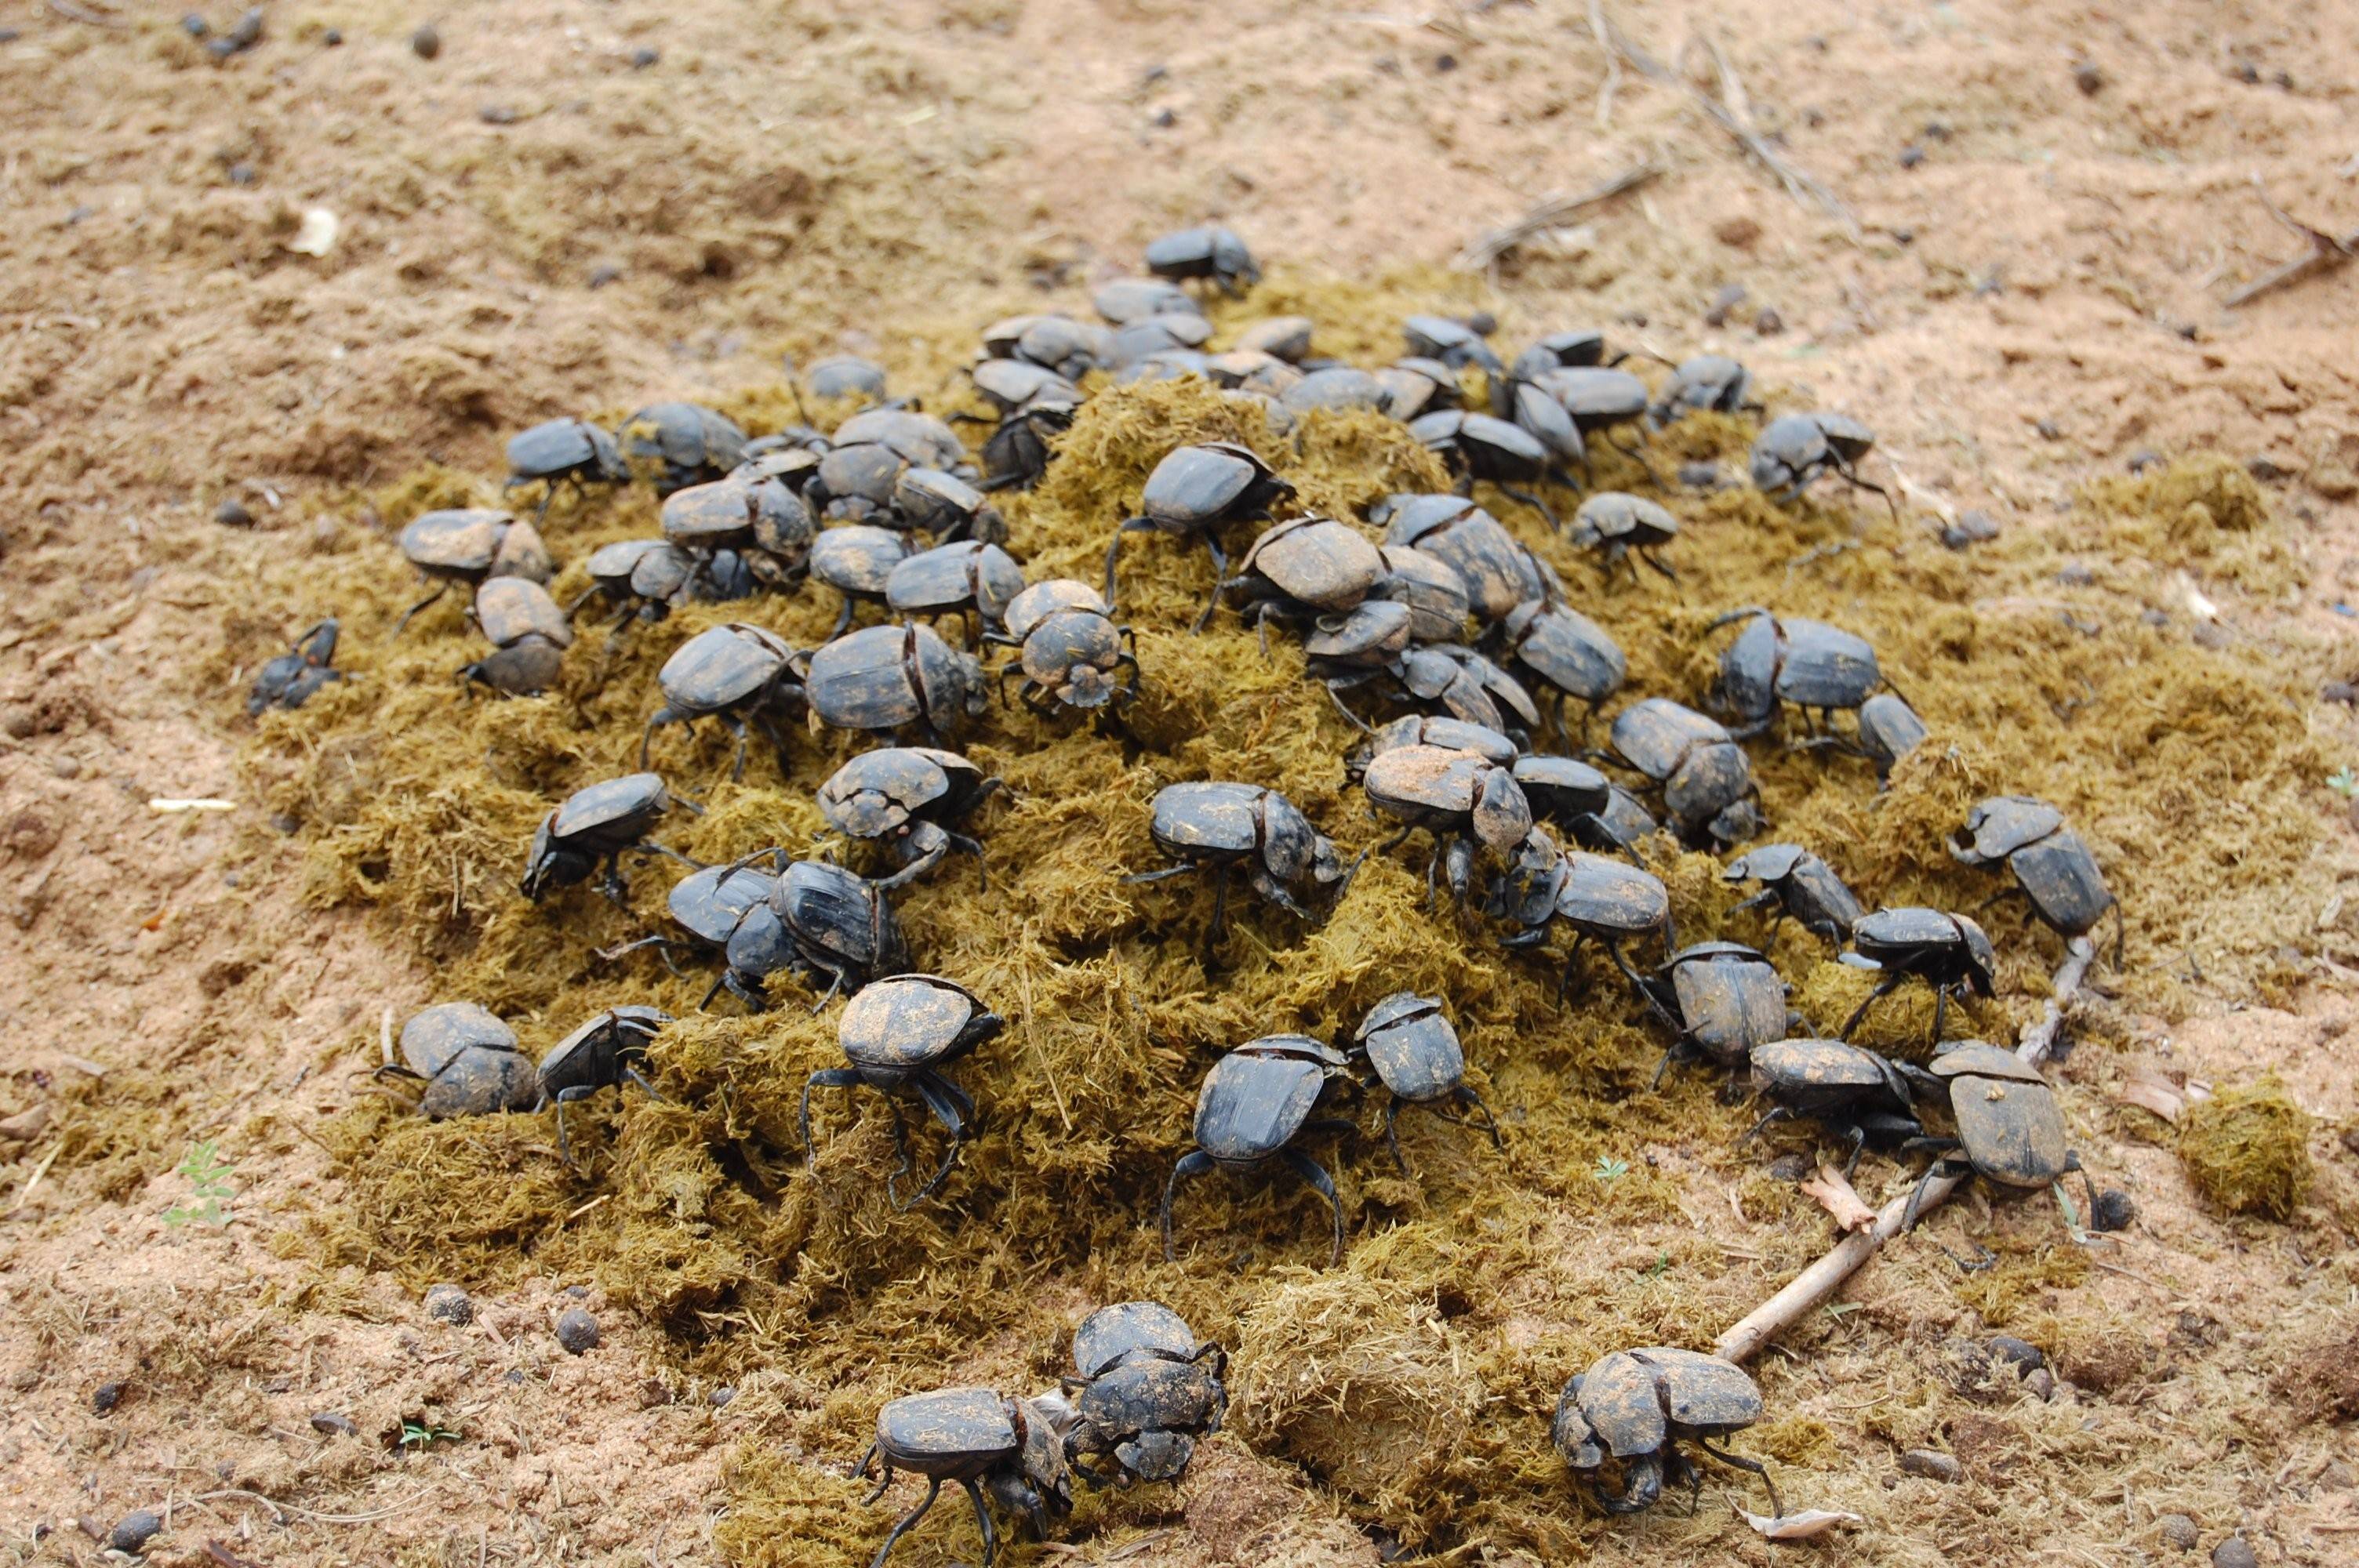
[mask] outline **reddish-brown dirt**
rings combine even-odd
[[[780,354],[849,348],[884,355],[1129,265],[1154,232],[1214,216],[1306,273],[1437,268],[1479,231],[1645,161],[1663,175],[1512,258],[1491,281],[1516,324],[1604,323],[1673,353],[1725,345],[1767,378],[1870,416],[1919,514],[1984,508],[2013,527],[2049,519],[2075,483],[2150,449],[2256,458],[2313,573],[2282,614],[2337,635],[2332,603],[2359,592],[2359,267],[2328,273],[2229,312],[2223,297],[2302,247],[2261,200],[2340,234],[2359,225],[2359,5],[2155,0],[2144,6],[1614,5],[1616,24],[1664,58],[1706,32],[1723,47],[1751,118],[1849,205],[1858,227],[1788,197],[1679,90],[1625,72],[1601,119],[1604,63],[1579,3],[1355,11],[1288,0],[1239,16],[1155,0],[763,5],[273,5],[259,47],[216,64],[163,7],[20,0],[0,9],[0,1521],[13,1561],[89,1561],[126,1510],[168,1512],[158,1562],[705,1562],[736,1443],[761,1437],[761,1400],[722,1408],[669,1377],[657,1336],[612,1313],[599,1350],[570,1358],[548,1332],[569,1280],[479,1305],[475,1327],[442,1327],[381,1277],[321,1273],[283,1239],[288,1217],[334,1196],[310,1124],[357,1092],[335,1055],[429,986],[357,914],[301,907],[286,850],[241,787],[234,665],[288,629],[250,595],[259,567],[373,524],[354,490],[436,460],[491,471],[506,435],[536,419],[775,381]],[[2085,1282],[2125,1328],[2063,1366],[2079,1404],[1995,1412],[1942,1434],[1968,1474],[1956,1487],[1893,1472],[1905,1422],[1877,1412],[1874,1340],[1823,1364],[1814,1417],[1887,1501],[1856,1561],[1934,1562],[2005,1498],[2009,1470],[2144,1445],[2138,1476],[2049,1521],[2043,1562],[2168,1561],[2158,1517],[2193,1515],[2203,1551],[2239,1530],[2267,1562],[2348,1563],[2359,1533],[2347,1407],[2271,1392],[2350,1387],[2347,1367],[2273,1384],[2290,1358],[2348,1356],[2354,1168],[2347,968],[2328,962],[2289,1012],[2221,995],[2212,1016],[2149,1029],[2135,1051],[2201,1078],[2273,1064],[2321,1120],[2319,1194],[2293,1227],[2222,1223],[2125,1110],[2082,1146],[2138,1196],[2141,1226]],[[1373,1562],[1378,1549],[1311,1494],[1223,1442],[1131,1563]],[[1949,1294],[1939,1252],[1909,1247],[1854,1288],[1862,1325],[1897,1331]],[[1763,1563],[1795,1550],[1656,1520],[1611,1551]],[[175,1166],[201,1141],[234,1159],[230,1225],[167,1222],[190,1191]],[[462,1414],[465,1444],[400,1454],[400,1420],[429,1405]],[[337,218],[326,255],[290,250],[310,208]],[[232,812],[164,813],[161,797],[220,797]],[[2314,721],[2340,747],[2359,740],[2346,708]],[[1718,329],[1702,314],[1724,285],[1746,291]],[[443,47],[429,62],[408,41],[430,18]]]

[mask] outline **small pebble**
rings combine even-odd
[[[2347,681],[2337,680],[2324,683],[2321,688],[2320,697],[2321,701],[2351,706],[2359,703],[2359,687]]]
[[[163,1522],[159,1515],[150,1510],[138,1509],[125,1515],[114,1526],[107,1538],[107,1544],[114,1550],[132,1554],[138,1554],[161,1530]]]
[[[2256,454],[2247,460],[2245,467],[2254,479],[2264,482],[2277,482],[2292,477],[2291,471],[2266,454]]]
[[[707,1396],[707,1404],[716,1410],[725,1407],[735,1396],[736,1390],[731,1386],[724,1385],[714,1388]]]
[[[1721,488],[1723,481],[1722,470],[1718,464],[1707,461],[1689,461],[1681,464],[1678,471],[1679,481],[1689,489],[1712,490]]]
[[[315,1432],[326,1436],[358,1436],[358,1429],[354,1422],[342,1413],[323,1411],[312,1414],[308,1420]]]
[[[2191,640],[2199,646],[2210,651],[2223,651],[2233,645],[2234,640],[2234,633],[2226,627],[2216,622],[2206,621],[2197,624],[2191,634]]]
[[[1777,1157],[1769,1166],[1769,1174],[1776,1179],[1790,1182],[1799,1182],[1810,1176],[1813,1169],[1812,1162],[1809,1156],[1797,1152],[1790,1152]]]
[[[2098,1231],[2111,1232],[2125,1229],[2136,1220],[2137,1211],[2135,1200],[2125,1192],[2117,1188],[2101,1189],[2096,1195],[2092,1225]]]
[[[202,39],[210,36],[211,30],[209,22],[201,15],[190,12],[181,17],[180,26],[184,33],[191,38]]]
[[[1914,144],[1909,144],[1901,150],[1898,158],[1899,165],[1904,168],[1913,168],[1922,164],[1927,155],[1920,146]]]
[[[1946,142],[1951,138],[1952,131],[1944,122],[1933,121],[1926,124],[1922,131],[1923,136],[1929,140]]]
[[[2061,438],[2062,433],[2061,427],[2054,419],[2044,417],[2035,421],[2034,429],[2044,439],[2053,440]]]
[[[1987,542],[1999,536],[1999,524],[1988,513],[1980,509],[1971,509],[1962,514],[1954,524],[1944,525],[1941,534],[1942,544],[1953,550],[1962,550],[1975,544]]]
[[[2165,460],[2160,454],[2150,449],[2143,449],[2130,456],[2127,461],[2127,469],[2133,475],[2144,472],[2147,469],[2160,466]]]
[[[1765,308],[1756,316],[1755,331],[1763,337],[1781,334],[1785,326],[1781,315],[1773,308]]]
[[[2167,1513],[2157,1519],[2158,1532],[2166,1543],[2181,1552],[2193,1551],[2199,1543],[2199,1528],[2191,1518],[2182,1513]]]
[[[2262,79],[2258,69],[2249,61],[2239,61],[2231,73],[2239,81],[2246,85],[2257,85]]]
[[[624,269],[618,265],[611,263],[600,263],[592,268],[588,276],[588,287],[594,290],[618,280],[624,276]]]
[[[340,48],[344,40],[340,29],[331,27],[322,36],[323,46],[329,48]]]
[[[1945,1482],[1952,1482],[1960,1478],[1961,1465],[1953,1456],[1932,1450],[1917,1449],[1903,1453],[1898,1462],[1900,1469],[1906,1474]]]
[[[1986,1347],[1994,1359],[2013,1366],[2019,1374],[2026,1375],[2045,1366],[2047,1358],[2038,1347],[2020,1338],[2003,1335],[1994,1336],[1986,1342]]]
[[[2053,1399],[2058,1385],[2052,1372],[2043,1368],[2031,1373],[2024,1381],[2026,1390],[2044,1402]]]
[[[2056,580],[2064,586],[2084,587],[2093,585],[2096,580],[2094,572],[2085,564],[2075,562],[2067,565],[2057,572]]]
[[[1463,325],[1479,336],[1487,338],[1496,330],[1497,322],[1495,317],[1486,310],[1476,310],[1461,319]]]
[[[1432,68],[1438,73],[1448,73],[1456,70],[1459,63],[1454,55],[1444,53],[1436,58]]]
[[[438,57],[441,48],[441,41],[438,31],[431,24],[419,27],[411,36],[410,46],[414,53],[422,59],[432,60]]]
[[[1704,314],[1703,320],[1706,325],[1716,329],[1724,326],[1730,313],[1745,297],[1746,291],[1742,285],[1731,283],[1721,287]]]
[[[2160,628],[2168,626],[2169,619],[2166,612],[2157,608],[2148,607],[2141,611],[2141,619],[2144,623],[2152,627]]]
[[[560,1346],[571,1354],[580,1356],[598,1346],[600,1335],[596,1322],[589,1313],[580,1308],[572,1308],[563,1313],[557,1322],[555,1333]]]
[[[1164,107],[1158,110],[1150,119],[1149,124],[1156,129],[1170,129],[1178,124],[1178,117],[1175,111],[1168,107]]]
[[[651,68],[660,61],[661,51],[654,46],[642,46],[633,52],[630,62],[634,70],[644,70]]]
[[[24,1368],[13,1372],[9,1378],[9,1385],[15,1391],[28,1392],[39,1386],[41,1374],[33,1368]]]
[[[2214,1548],[2211,1557],[2212,1568],[2257,1568],[2257,1559],[2253,1548],[2240,1537],[2232,1536]]]
[[[223,499],[216,507],[213,520],[220,525],[234,527],[248,527],[254,524],[253,514],[244,503],[233,495]]]
[[[478,109],[478,117],[484,123],[495,125],[508,125],[516,123],[519,116],[515,108],[503,104],[486,104]]]
[[[51,759],[48,765],[53,776],[70,781],[79,776],[83,769],[80,760],[72,756],[61,754]]]
[[[471,1298],[463,1289],[454,1283],[443,1282],[429,1287],[424,1301],[428,1315],[436,1321],[454,1325],[467,1325],[474,1320],[474,1307]]]
[[[2083,60],[2075,63],[2071,69],[2075,85],[2083,95],[2093,96],[2102,90],[2107,81],[2102,70],[2093,62]]]
[[[102,1415],[111,1412],[120,1404],[124,1391],[124,1384],[119,1381],[111,1381],[101,1385],[93,1392],[92,1398],[92,1407],[94,1412]]]
[[[301,828],[301,819],[292,814],[279,813],[272,815],[269,824],[273,829],[285,834],[293,834]]]
[[[227,178],[232,184],[242,188],[253,185],[258,175],[251,164],[244,162],[232,164],[227,171]]]

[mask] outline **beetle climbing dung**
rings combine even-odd
[[[1367,1013],[1354,1033],[1351,1053],[1363,1060],[1389,1094],[1384,1121],[1386,1143],[1403,1176],[1411,1173],[1398,1141],[1397,1119],[1404,1105],[1421,1108],[1439,1119],[1458,1126],[1474,1126],[1488,1132],[1495,1149],[1505,1147],[1497,1119],[1477,1092],[1464,1082],[1465,1062],[1462,1046],[1440,999],[1402,990],[1380,1000]]]
[[[888,1097],[898,1167],[886,1181],[887,1198],[904,1211],[934,1193],[950,1173],[977,1119],[973,1099],[940,1070],[998,1035],[1006,1023],[965,988],[936,975],[904,974],[873,981],[847,1001],[839,1020],[838,1039],[850,1066],[813,1071],[803,1087],[799,1117],[807,1163],[815,1165],[816,1151],[810,1129],[810,1090],[815,1087],[873,1088]],[[899,1110],[893,1101],[904,1096],[917,1098],[950,1134],[951,1146],[934,1174],[905,1202],[894,1196],[894,1186],[911,1171]]]
[[[1744,1369],[1718,1357],[1671,1347],[1647,1347],[1612,1353],[1570,1380],[1559,1402],[1551,1429],[1552,1443],[1586,1494],[1609,1514],[1639,1512],[1658,1502],[1665,1478],[1690,1486],[1691,1513],[1700,1496],[1702,1476],[1679,1447],[1687,1441],[1722,1462],[1762,1476],[1775,1517],[1785,1513],[1774,1485],[1762,1463],[1713,1447],[1712,1442],[1758,1422],[1765,1411],[1759,1390]],[[1622,1483],[1618,1490],[1606,1491],[1598,1479],[1609,1460],[1618,1463]]]
[[[2090,933],[2111,910],[2116,929],[2113,961],[2119,968],[2125,943],[2120,901],[2111,892],[2089,848],[2052,805],[2027,796],[1995,796],[1978,803],[1968,814],[1963,845],[1953,836],[1948,845],[1954,859],[1972,867],[2004,861],[2037,917],[2069,940]]]
[[[1180,1315],[1158,1303],[1121,1303],[1093,1312],[1076,1329],[1073,1346],[1075,1375],[1060,1379],[1063,1391],[1074,1400],[1075,1422],[1064,1438],[1064,1457],[1072,1471],[1095,1487],[1110,1484],[1088,1461],[1111,1455],[1116,1467],[1113,1483],[1126,1487],[1136,1481],[1176,1483],[1183,1476],[1198,1441],[1219,1431],[1228,1399],[1222,1379],[1228,1357],[1217,1342],[1200,1341]]]
[[[1345,1224],[1332,1179],[1314,1159],[1293,1145],[1301,1137],[1353,1131],[1353,1124],[1344,1119],[1310,1118],[1329,1083],[1346,1075],[1347,1059],[1332,1047],[1303,1034],[1277,1034],[1258,1039],[1228,1053],[1216,1062],[1202,1082],[1194,1121],[1196,1147],[1178,1159],[1168,1180],[1160,1212],[1165,1258],[1172,1260],[1171,1218],[1173,1200],[1181,1182],[1218,1167],[1237,1173],[1252,1173],[1274,1160],[1282,1163],[1326,1200],[1332,1213],[1333,1230],[1330,1266],[1341,1260]]]

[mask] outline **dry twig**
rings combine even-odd
[[[94,12],[71,0],[46,0],[48,8],[60,16],[72,21],[115,29],[129,27],[129,22],[119,16]]]
[[[2278,222],[2304,239],[2310,247],[2306,254],[2275,268],[2230,295],[2223,304],[2233,309],[2256,297],[2322,272],[2336,269],[2359,255],[2359,228],[2340,238],[2290,217],[2272,200],[2256,176],[2254,189],[2267,210]]]
[[[1728,1360],[1745,1362],[1778,1334],[1823,1303],[1893,1236],[1899,1234],[1910,1196],[1905,1193],[1888,1202],[1876,1215],[1873,1227],[1844,1236],[1829,1252],[1719,1338],[1713,1351]],[[2086,936],[2072,940],[2066,960],[2054,976],[2050,997],[2040,1022],[2026,1032],[2016,1051],[2023,1061],[2038,1066],[2053,1049],[2060,1031],[2064,1011],[2078,995],[2096,952]],[[1917,1207],[1919,1217],[1946,1200],[1962,1182],[1963,1177],[1935,1177],[1924,1184]]]
[[[1484,232],[1458,254],[1451,263],[1457,271],[1483,271],[1533,237],[1559,226],[1577,213],[1607,201],[1652,181],[1663,173],[1661,167],[1648,162],[1634,168],[1580,195],[1545,197],[1513,222]]]
[[[1622,79],[1621,59],[1609,39],[1609,25],[1603,17],[1602,0],[1588,0],[1588,20],[1593,36],[1605,55],[1606,73],[1600,88],[1595,113],[1595,122],[1600,131],[1610,127],[1613,103]]]

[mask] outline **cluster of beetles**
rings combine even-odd
[[[760,1011],[781,974],[836,999],[843,1065],[810,1073],[800,1103],[807,1160],[814,1088],[918,1103],[949,1135],[940,1164],[916,1183],[897,1108],[891,1200],[905,1209],[939,1190],[980,1119],[948,1068],[999,1034],[1005,1021],[964,985],[917,969],[891,897],[955,852],[983,860],[972,823],[1000,783],[950,747],[992,697],[1100,722],[1147,679],[1115,610],[1125,543],[1141,535],[1210,554],[1216,583],[1195,627],[1225,604],[1259,633],[1299,637],[1307,669],[1364,740],[1346,766],[1396,849],[1423,832],[1428,887],[1502,925],[1511,949],[1562,936],[1561,999],[1584,936],[1602,948],[1667,1042],[1662,1062],[1747,1073],[1770,1121],[1807,1118],[1850,1149],[1931,1151],[1929,1172],[2037,1191],[2082,1168],[2040,1073],[1999,1046],[1944,1038],[1951,998],[1992,992],[1993,945],[1971,914],[1921,906],[1865,910],[1828,860],[1796,843],[1767,843],[1745,741],[1780,729],[1790,745],[1863,756],[1883,775],[1928,732],[1862,637],[1821,622],[1744,606],[1712,623],[1726,643],[1703,711],[1656,695],[1627,703],[1589,743],[1627,667],[1612,636],[1572,607],[1556,573],[1471,496],[1480,480],[1562,527],[1539,486],[1587,484],[1592,442],[1646,457],[1647,434],[1699,409],[1758,412],[1745,369],[1722,354],[1692,357],[1651,388],[1593,330],[1550,333],[1506,362],[1481,319],[1410,317],[1400,359],[1373,371],[1315,356],[1308,319],[1263,319],[1218,353],[1195,287],[1242,295],[1261,274],[1234,233],[1202,227],[1149,245],[1146,274],[1097,290],[1098,322],[1051,313],[993,323],[968,373],[990,425],[976,462],[951,425],[887,394],[882,369],[849,356],[809,366],[807,391],[866,406],[826,435],[802,425],[754,439],[717,411],[679,402],[644,408],[613,432],[578,418],[536,426],[510,442],[511,488],[539,487],[539,512],[429,511],[402,530],[400,549],[431,590],[401,622],[458,588],[486,648],[459,676],[506,697],[550,689],[587,608],[618,636],[679,606],[821,588],[842,602],[833,635],[806,650],[746,620],[683,641],[661,666],[636,773],[583,787],[549,811],[526,849],[520,892],[533,901],[586,883],[622,902],[624,856],[670,856],[690,868],[667,896],[671,928],[602,953],[644,953]],[[1225,1412],[1225,1352],[1160,1303],[1133,1301],[1095,1310],[1075,1330],[1072,1375],[1034,1398],[956,1387],[889,1402],[857,1472],[924,1476],[926,1496],[886,1537],[877,1564],[954,1480],[970,1497],[991,1563],[996,1505],[1044,1531],[1070,1509],[1073,1476],[1094,1485],[1176,1481]],[[1280,438],[1310,409],[1365,408],[1401,421],[1458,479],[1454,492],[1390,496],[1365,520],[1288,514],[1292,487],[1242,444],[1180,445],[1148,474],[1135,516],[1109,519],[1103,582],[1027,581],[992,495],[1038,481],[1096,373],[1115,382],[1198,376],[1256,407]],[[1472,1086],[1446,999],[1401,991],[1375,1004],[1346,1041],[1281,1033],[1242,1044],[1212,1065],[1159,1209],[1166,1257],[1182,1183],[1209,1172],[1288,1171],[1326,1200],[1336,1260],[1346,1231],[1333,1181],[1304,1144],[1355,1124],[1318,1113],[1333,1086],[1382,1087],[1386,1144],[1405,1175],[1396,1119],[1408,1106],[1502,1141],[1500,1124]],[[1552,1443],[1598,1506],[1626,1514],[1702,1477],[1682,1444],[1770,1481],[1760,1463],[1714,1445],[1763,1414],[1751,1377],[1716,1356],[1659,1346],[1614,1351],[1570,1381],[1553,1418]],[[783,727],[804,722],[879,737],[818,787],[828,826],[894,863],[877,877],[777,847],[705,866],[651,838],[677,801],[647,760],[659,730],[710,721],[734,738],[734,777],[756,735],[785,757]],[[412,1081],[429,1117],[555,1108],[562,1158],[569,1105],[626,1081],[654,1096],[641,1065],[669,1016],[647,1005],[612,1006],[533,1059],[504,1021],[455,1001],[411,1017],[382,1073]],[[1151,803],[1156,865],[1128,881],[1207,876],[1216,886],[1205,951],[1219,940],[1232,883],[1308,919],[1358,871],[1296,804],[1264,784],[1217,779],[1171,783]],[[2088,846],[2051,805],[2005,795],[1977,805],[1950,848],[1962,863],[2004,870],[2038,919],[2070,939],[2122,918]],[[1696,849],[1735,849],[1724,877],[1773,916],[1765,946],[1678,944],[1668,891],[1636,850],[1660,830]],[[560,607],[540,525],[560,489],[626,482],[653,476],[662,532],[596,550],[587,593]],[[1825,476],[1859,487],[1873,433],[1843,415],[1799,412],[1766,422],[1749,460],[1753,483],[1782,500]],[[1879,979],[1832,1037],[1812,1034],[1766,950],[1789,918]],[[1569,525],[1603,566],[1675,575],[1676,516],[1643,495],[1591,491]],[[1912,982],[1934,990],[1933,1055],[1922,1067],[1849,1043],[1869,1007]],[[261,669],[249,707],[296,707],[336,678],[332,619]],[[2125,1224],[2129,1201],[2081,1173],[2096,1227]],[[1266,524],[1233,565],[1228,544],[1239,524]],[[1946,1110],[1954,1133],[1928,1135],[1928,1109]]]

